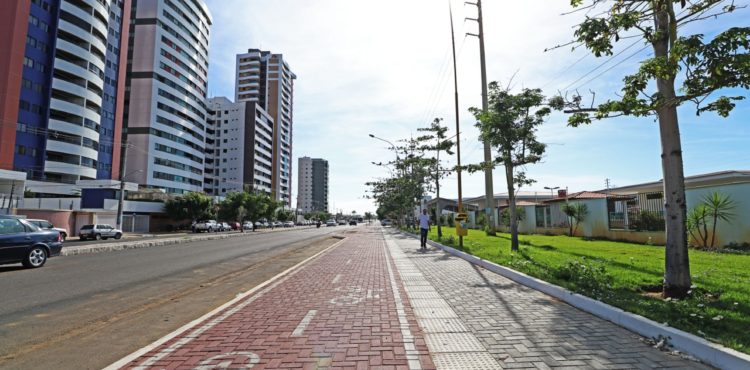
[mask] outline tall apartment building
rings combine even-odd
[[[282,55],[256,49],[251,49],[246,53],[237,55],[235,102],[255,102],[273,118],[273,148],[272,165],[273,169],[272,182],[272,193],[279,199],[291,204],[292,175],[293,88],[296,76],[290,69]]]
[[[224,196],[230,192],[238,192],[249,188],[268,193],[272,193],[272,167],[273,119],[256,102],[244,102],[234,103],[223,96],[207,100],[208,118],[206,129],[206,143],[204,192],[209,195]]]
[[[14,0],[0,2],[0,120],[0,168],[25,172],[28,180],[68,184],[73,184],[80,180],[115,179],[119,177],[120,146],[124,97],[125,69],[131,0]],[[40,187],[43,191],[54,192],[52,187]]]
[[[138,0],[133,6],[128,59],[128,70],[125,123],[128,146],[126,153],[126,180],[136,182],[148,188],[164,189],[169,193],[182,193],[203,190],[204,156],[207,113],[206,109],[209,39],[212,18],[203,0]]]
[[[298,189],[297,208],[300,212],[307,213],[317,211],[328,211],[328,178],[329,170],[327,161],[323,159],[312,158],[308,157],[300,157],[298,165]]]

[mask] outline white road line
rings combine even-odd
[[[404,347],[409,369],[421,370],[421,363],[419,360],[419,353],[416,349],[414,338],[409,328],[409,325],[404,307],[395,278],[391,262],[389,257],[390,253],[388,244],[393,242],[385,238],[383,246],[390,283],[397,310],[397,314],[402,334]]]
[[[317,310],[310,310],[297,326],[293,332],[291,336],[293,337],[297,337],[301,336],[304,331],[309,324],[317,313]]]
[[[244,293],[239,294],[237,297],[212,311],[174,331],[151,344],[131,354],[108,366],[103,370],[112,370],[119,369],[181,334],[185,333],[224,310],[242,300],[260,291],[257,295],[251,297],[246,301],[231,310],[232,313],[238,311],[240,306],[244,307],[259,297],[290,277],[300,269],[303,265],[343,243],[347,239],[343,239],[338,242],[277,275],[252,289]],[[139,366],[134,369],[144,369],[149,367],[153,363],[175,351],[180,347],[188,343],[217,324],[229,315],[226,313],[219,318],[212,320],[199,328],[189,333],[169,347],[150,357]]]
[[[351,259],[347,260],[346,264],[350,264],[351,263]]]
[[[339,281],[341,277],[341,274],[337,274],[332,281],[332,284],[337,284]]]

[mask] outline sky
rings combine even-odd
[[[451,2],[456,31],[462,164],[482,162],[482,148],[469,107],[481,107],[481,81],[478,39],[465,33],[477,33],[477,24],[464,18],[476,18],[476,7],[456,0],[205,0],[213,16],[210,51],[209,95],[234,97],[235,55],[253,47],[282,54],[295,74],[293,145],[294,166],[293,199],[296,199],[297,158],[304,156],[329,160],[329,203],[331,212],[374,212],[376,205],[368,198],[366,182],[388,176],[388,169],[371,164],[395,159],[385,142],[369,138],[370,134],[392,141],[407,139],[438,116],[450,127],[449,135],[455,135],[454,98],[449,7]],[[545,53],[545,49],[569,42],[583,14],[569,14],[569,1],[532,0],[516,1],[484,0],[483,5],[486,58],[488,80],[511,86],[516,91],[525,88],[541,88],[548,97],[564,91],[595,92],[599,102],[621,90],[623,76],[636,71],[640,61],[650,56],[650,47],[626,39],[615,51],[620,56],[596,58],[583,48],[562,47]],[[567,188],[570,192],[603,189],[607,178],[612,186],[623,186],[662,179],[658,125],[653,118],[617,118],[577,128],[568,127],[566,115],[555,112],[538,131],[539,140],[549,145],[541,163],[526,166],[526,174],[537,182],[520,190],[547,193],[544,187]],[[725,170],[750,170],[750,100],[739,102],[729,119],[712,114],[696,115],[692,105],[679,110],[685,172],[686,176]],[[686,26],[681,34],[704,33],[709,36],[731,26],[746,26],[750,11],[743,9],[731,15]],[[463,198],[484,196],[484,173],[463,176]],[[457,181],[454,174],[441,181],[441,197],[457,198]],[[507,192],[503,167],[493,171],[494,193]],[[455,164],[455,158],[447,158],[445,165]],[[741,90],[734,93],[747,96],[749,91]]]

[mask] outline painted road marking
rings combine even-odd
[[[351,263],[351,259],[347,260],[346,264],[350,264]]]
[[[159,347],[178,336],[187,332],[198,325],[245,298],[254,294],[260,291],[257,295],[262,295],[270,290],[299,271],[301,267],[307,263],[342,244],[347,239],[343,239],[338,242],[297,264],[250,290],[201,317],[189,323],[167,335],[155,342],[133,353],[106,367],[104,370],[112,370],[119,369]],[[204,327],[210,325],[212,327],[218,323],[213,320],[203,327],[187,334],[187,341],[181,341],[179,345],[175,346],[176,344],[164,349],[152,357],[148,358],[146,362],[153,363],[173,352],[183,345],[191,341],[196,338],[195,334],[199,329],[201,333],[209,329]],[[144,369],[148,367],[142,365],[134,368],[139,369]],[[253,301],[258,296],[252,296]]]
[[[341,277],[341,274],[337,274],[334,278],[332,282],[332,284],[337,284],[339,281]]]
[[[395,277],[389,256],[390,255],[389,248],[393,242],[389,239],[385,239],[385,243],[383,243],[383,250],[386,256],[386,264],[391,287],[397,310],[397,314],[402,334],[404,347],[409,369],[417,370],[421,369],[421,363],[419,360],[419,351],[416,349],[414,337],[409,329],[409,325],[403,303]]]
[[[260,362],[260,358],[257,354],[250,352],[231,352],[214,356],[199,363],[200,364],[193,369],[196,370],[232,369],[250,369]]]
[[[295,329],[292,334],[292,337],[297,337],[301,336],[304,331],[309,324],[317,313],[317,310],[310,310],[301,321]]]

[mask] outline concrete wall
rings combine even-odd
[[[730,197],[735,203],[734,216],[731,222],[717,221],[717,228],[715,246],[722,247],[734,242],[739,244],[746,243],[750,243],[750,183],[739,183],[717,186],[713,186],[689,189],[686,192],[688,211],[692,209],[702,202],[704,197],[713,192],[719,192]]]

